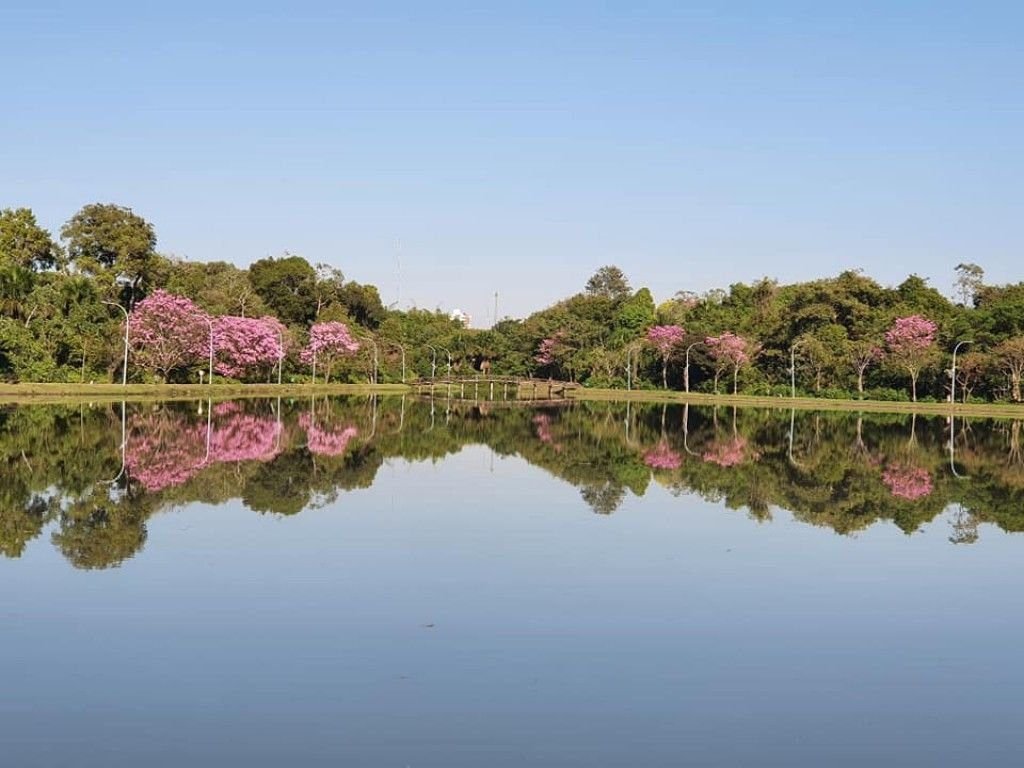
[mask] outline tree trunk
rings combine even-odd
[[[663,358],[663,367],[662,371],[663,375],[663,388],[667,390],[667,356]]]
[[[863,396],[864,388],[863,384],[864,378],[864,369],[858,369],[858,394]]]
[[[916,402],[916,387],[918,375],[914,372],[911,372],[912,382],[912,402]]]
[[[1018,369],[1015,371],[1011,371],[1012,398],[1014,402],[1021,402],[1022,397],[1021,386],[1022,371]]]
[[[719,395],[719,382],[721,371],[716,369],[714,379],[714,391],[715,395]]]
[[[735,396],[738,392],[738,373],[739,367],[734,365],[733,377],[734,383],[733,395]]]

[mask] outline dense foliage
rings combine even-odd
[[[657,307],[648,289],[633,290],[621,268],[600,267],[577,294],[522,319],[504,319],[488,330],[470,329],[441,311],[387,309],[375,287],[347,280],[338,269],[291,254],[259,259],[245,269],[223,262],[195,263],[158,254],[155,227],[130,209],[112,204],[89,204],[72,216],[55,240],[26,208],[0,210],[0,379],[11,381],[108,381],[121,377],[124,310],[140,325],[131,335],[128,380],[197,381],[207,362],[211,322],[217,375],[242,381],[267,380],[280,364],[285,381],[303,381],[312,377],[311,329],[336,322],[359,345],[335,345],[317,364],[335,380],[399,380],[404,359],[411,376],[447,375],[463,376],[486,370],[497,375],[550,377],[577,381],[588,386],[682,388],[687,380],[694,391],[718,391],[724,375],[728,392],[785,395],[792,375],[799,392],[828,397],[941,400],[951,396],[952,350],[962,341],[955,392],[965,399],[1021,401],[1024,376],[1024,284],[987,286],[980,266],[966,262],[955,269],[955,302],[914,275],[895,287],[884,287],[858,272],[786,286],[766,278],[698,294],[683,290]],[[170,313],[152,312],[155,302]]]

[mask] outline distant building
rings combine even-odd
[[[471,323],[471,316],[458,308],[456,308],[451,311],[450,316],[451,319],[461,322],[464,327],[470,327]]]

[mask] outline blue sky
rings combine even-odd
[[[700,291],[769,275],[788,282],[859,268],[890,285],[914,271],[948,294],[957,262],[979,262],[992,282],[1020,281],[1024,151],[1023,46],[1024,4],[1007,2],[507,3],[165,3],[34,3],[0,0],[0,66],[5,73],[0,113],[0,206],[30,206],[53,231],[85,202],[128,204],[156,225],[160,250],[196,260],[226,259],[242,265],[285,250],[340,267],[349,278],[377,284],[386,303],[466,309],[480,326],[491,323],[493,293],[499,291],[499,314],[522,315],[578,290],[597,267],[613,262],[662,301],[681,289]]]

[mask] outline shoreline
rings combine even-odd
[[[26,384],[0,384],[0,404],[61,403],[87,401],[102,402],[160,400],[184,400],[299,397],[326,395],[397,395],[415,393],[408,384],[218,384],[131,384],[124,386],[115,383],[85,384],[30,383]],[[590,389],[580,387],[567,390],[567,399],[583,402],[629,402],[653,404],[688,404],[704,406],[726,406],[806,410],[918,414],[936,416],[950,415],[1003,418],[1024,418],[1024,404],[1000,403],[915,403],[898,401],[846,400],[806,397],[795,398],[745,395],[713,394],[657,390]]]

